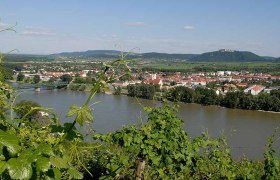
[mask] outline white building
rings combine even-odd
[[[251,86],[243,91],[246,93],[248,93],[253,95],[257,95],[258,94],[265,89],[265,86],[259,85],[255,85]]]
[[[217,71],[217,75],[220,76],[224,76],[225,72],[223,71]]]

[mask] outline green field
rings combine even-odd
[[[230,62],[226,63],[222,62],[167,62],[157,62],[155,63],[147,64],[140,67],[144,70],[154,71],[173,72],[207,72],[223,70],[236,71],[245,71],[261,73],[271,73],[276,75],[280,75],[280,62],[248,62],[244,63],[236,62]]]

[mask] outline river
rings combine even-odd
[[[215,106],[203,106],[196,104],[180,104],[178,115],[184,122],[184,128],[188,133],[190,137],[195,137],[199,135],[206,129],[212,137],[221,136],[222,132],[227,137],[229,146],[231,147],[231,153],[236,160],[245,155],[251,159],[262,159],[267,139],[274,132],[275,128],[280,127],[280,114],[276,113],[264,112],[247,110],[231,109]],[[137,124],[141,122],[141,118],[145,122],[145,115],[142,106],[152,106],[159,102],[148,100],[138,99],[125,96],[118,96],[102,94],[97,94],[93,100],[94,118],[93,128],[99,132],[103,133],[120,129],[123,125]],[[64,114],[69,110],[69,106],[74,104],[78,105],[82,105],[90,93],[84,92],[78,92],[63,90],[43,90],[40,92],[29,91],[27,90],[19,95],[16,101],[22,100],[22,99],[34,101],[45,107],[52,108],[60,115],[62,122],[71,121],[66,119]],[[278,155],[280,154],[280,141],[279,139],[273,144]],[[278,129],[278,138],[280,133]]]

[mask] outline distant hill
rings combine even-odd
[[[220,62],[218,61],[225,62],[238,62],[255,61],[262,61],[266,59],[251,52],[245,51],[239,51],[224,49],[222,49],[218,51],[204,53],[191,59],[191,61],[213,62]]]
[[[266,60],[270,61],[271,60],[277,60],[277,58],[269,56],[260,56]]]
[[[239,62],[262,61],[280,61],[280,58],[278,58],[267,56],[259,56],[251,52],[245,51],[238,51],[226,49],[222,49],[220,50],[211,52],[207,52],[202,54],[179,54],[159,53],[155,52],[143,53],[133,53],[126,57],[129,58],[139,58],[145,60],[173,60],[171,61],[177,60],[181,61],[202,62]],[[47,55],[39,55],[17,54],[10,54],[5,56],[4,61],[15,61],[19,62],[30,61],[48,61],[63,58],[67,58],[71,59],[72,58],[77,59],[90,58],[88,59],[94,58],[99,59],[105,58],[116,59],[120,57],[121,51],[111,50],[87,50],[89,51],[77,52],[65,52]]]
[[[200,54],[176,54],[160,53],[153,52],[149,53],[144,53],[140,55],[144,58],[158,58],[173,59],[181,59],[188,60],[193,58],[199,55]]]
[[[115,58],[119,56],[121,52],[120,51],[112,50],[87,50],[89,51],[77,52],[64,52],[55,54],[51,54],[50,56],[54,56],[69,57],[78,57],[82,58],[93,57],[100,57],[111,58]]]
[[[87,50],[89,51],[79,52],[65,52],[56,54],[52,54],[49,56],[62,57],[74,57],[79,58],[77,57],[84,58],[91,58],[89,57],[98,58],[118,58],[121,53],[121,51],[111,50]],[[153,52],[149,53],[133,53],[127,57],[130,58],[141,58],[146,59],[144,58],[152,59],[150,58],[159,59],[177,59],[188,60],[196,56],[198,56],[198,54],[176,54],[160,53]]]
[[[3,61],[6,62],[18,62],[35,61],[49,61],[54,60],[54,58],[46,55],[40,55],[24,54],[4,54],[4,56]]]

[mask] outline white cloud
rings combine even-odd
[[[44,28],[30,27],[26,27],[21,33],[20,31],[20,35],[31,36],[53,36],[57,35],[56,33],[48,29]]]
[[[144,26],[147,25],[143,22],[138,21],[134,22],[130,22],[124,23],[128,26],[138,26],[136,27],[140,26]]]
[[[189,25],[187,25],[183,27],[184,29],[190,31],[190,30],[194,30],[195,28],[196,27]]]

